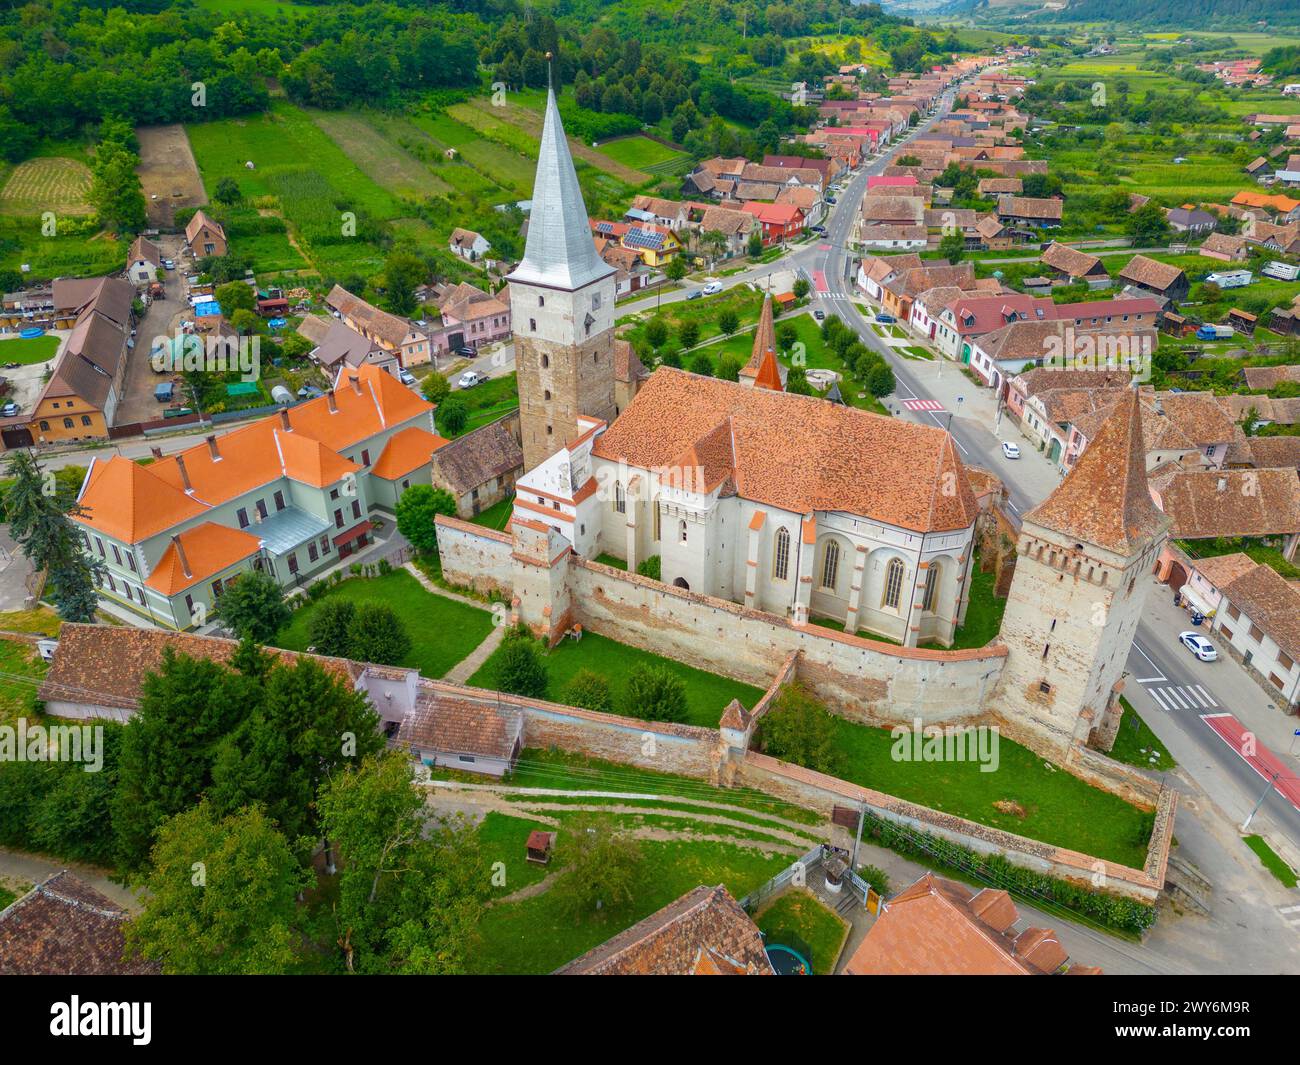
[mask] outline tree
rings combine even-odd
[[[685,682],[663,666],[639,664],[630,669],[627,682],[624,703],[631,715],[645,720],[682,723],[688,719],[688,708]]]
[[[810,290],[810,284],[806,278],[800,277],[795,280],[792,290],[794,295],[797,299],[802,299],[806,297]]]
[[[786,392],[791,394],[808,396],[813,395],[813,389],[807,378],[805,368],[794,365],[788,372],[784,387]]]
[[[737,313],[734,309],[728,308],[719,313],[718,322],[720,328],[724,334],[729,335],[733,334],[739,326],[739,317]]]
[[[1148,202],[1132,213],[1129,218],[1128,231],[1135,247],[1140,247],[1165,242],[1170,232],[1169,223],[1162,210],[1157,204]]]
[[[446,488],[436,488],[428,484],[417,484],[405,490],[400,497],[395,508],[398,530],[420,553],[436,555],[438,548],[435,515],[456,516],[456,499]]]
[[[661,348],[668,338],[668,325],[661,317],[654,317],[647,322],[645,328],[645,340],[655,349]]]
[[[588,919],[608,910],[617,911],[632,901],[635,888],[640,879],[643,856],[640,846],[632,837],[620,831],[610,818],[583,815],[566,821],[560,844],[567,864],[550,892],[561,911],[574,920]]]
[[[491,880],[475,833],[426,819],[423,795],[411,786],[409,761],[398,753],[380,753],[366,759],[358,768],[334,776],[322,786],[318,798],[324,828],[346,859],[340,871],[335,911],[336,939],[342,964],[348,972],[438,975],[463,973]]]
[[[684,348],[688,349],[695,346],[699,342],[700,326],[694,319],[688,319],[680,323],[678,330],[678,335]]]
[[[101,143],[97,148],[89,198],[102,225],[117,232],[137,232],[144,227],[146,220],[146,204],[136,168],[139,158],[123,146]]]
[[[698,351],[692,356],[689,368],[692,373],[702,376],[713,376],[714,372],[714,367],[712,358],[704,351]]]
[[[435,415],[438,428],[443,435],[449,437],[456,437],[464,430],[468,421],[468,408],[465,400],[460,395],[449,395],[438,408]]]
[[[797,683],[783,689],[771,710],[761,719],[757,730],[756,741],[762,751],[775,757],[820,772],[835,775],[842,766],[843,756],[836,743],[837,730],[833,715],[801,685]]]
[[[36,460],[28,451],[15,451],[9,457],[7,472],[13,480],[4,495],[5,516],[10,524],[10,533],[34,568],[47,574],[50,597],[65,620],[84,622],[93,620],[97,604],[96,585],[103,577],[105,568],[102,562],[83,552],[81,538],[69,518],[85,513],[75,497],[76,489],[56,474],[44,472]]]
[[[260,331],[262,320],[256,312],[243,308],[239,308],[229,315],[231,327],[241,336],[247,336]]]
[[[688,268],[686,263],[683,258],[679,256],[675,256],[666,266],[664,271],[665,275],[670,281],[677,282],[681,281],[688,273]]]
[[[959,263],[964,257],[966,248],[964,235],[960,232],[955,232],[943,236],[939,245],[940,256],[953,264]]]
[[[262,570],[252,570],[240,574],[223,592],[216,605],[214,613],[241,638],[250,638],[259,643],[269,643],[290,620],[292,613],[285,600],[282,588],[274,576]]]
[[[716,376],[720,379],[736,382],[739,378],[739,372],[742,367],[741,362],[734,356],[730,354],[724,354],[719,358],[716,369]]]
[[[427,375],[422,382],[421,391],[425,399],[432,404],[437,405],[443,402],[450,392],[450,384],[446,376],[440,372],[434,371]]]
[[[416,256],[404,251],[394,251],[387,258],[381,278],[381,282],[388,307],[395,314],[408,315],[414,312],[419,305],[414,290],[428,279],[429,271],[424,262]]]
[[[213,199],[228,206],[239,204],[243,198],[242,193],[237,182],[232,177],[226,176],[218,180],[213,193]]]
[[[410,651],[412,641],[401,619],[391,607],[384,603],[375,601],[363,601],[357,605],[349,630],[349,657],[359,661],[388,665],[398,665]]]
[[[788,322],[783,322],[776,328],[775,333],[776,338],[779,349],[783,351],[790,351],[798,340],[798,333],[794,325]]]
[[[256,311],[256,292],[252,286],[241,280],[235,280],[217,286],[214,290],[214,297],[221,307],[222,313],[228,317],[238,310]]]
[[[879,364],[873,367],[868,374],[866,382],[869,391],[877,398],[892,394],[896,387],[896,381],[893,369],[882,360]]]
[[[661,556],[657,555],[651,555],[641,561],[638,565],[636,571],[639,575],[648,577],[654,580],[661,580]]]
[[[757,257],[761,255],[763,251],[763,243],[761,229],[755,228],[750,234],[747,243],[747,254],[751,257]]]
[[[357,605],[353,601],[338,595],[324,597],[315,608],[309,622],[309,640],[316,653],[327,656],[345,658],[350,655],[350,632]]]
[[[497,667],[497,686],[501,691],[532,698],[541,698],[546,695],[548,684],[548,674],[538,642],[524,626],[520,625],[508,631],[501,645]]]
[[[288,842],[261,810],[250,808],[220,818],[207,801],[164,822],[153,850],[143,912],[126,926],[127,954],[160,962],[167,975],[270,975],[288,972],[298,963],[301,939],[300,914],[295,897],[309,886],[310,876],[293,854]]]
[[[590,669],[582,669],[577,672],[569,682],[564,691],[564,700],[567,704],[594,711],[605,712],[612,712],[613,706],[612,696],[608,680],[602,675]]]

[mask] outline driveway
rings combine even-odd
[[[163,407],[154,397],[154,389],[165,377],[154,372],[150,360],[155,336],[173,336],[175,319],[186,307],[180,271],[167,271],[165,281],[165,295],[151,303],[137,325],[136,345],[129,353],[123,392],[115,417],[115,424],[122,425],[161,418]],[[157,240],[163,257],[179,260],[181,244],[180,235],[163,235]]]

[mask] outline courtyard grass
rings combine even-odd
[[[984,647],[998,638],[1006,605],[1006,599],[995,594],[995,574],[993,569],[986,573],[981,571],[978,553],[972,565],[970,594],[965,621],[956,631],[950,649],[970,649]],[[936,642],[925,642],[922,647],[940,647]]]
[[[510,894],[541,880],[562,865],[556,854],[548,865],[528,861],[526,857],[526,840],[533,830],[554,831],[553,826],[521,817],[516,817],[490,810],[476,829],[478,847],[485,861],[490,865],[500,862],[505,882],[492,885],[494,895],[498,897]]]
[[[5,339],[0,345],[0,363],[16,362],[26,365],[47,361],[55,356],[59,346],[59,338],[49,334],[37,337]]]
[[[1177,764],[1172,756],[1129,702],[1121,695],[1120,700],[1123,711],[1121,722],[1109,755],[1112,759],[1144,769],[1167,770],[1175,768]]]
[[[631,903],[577,920],[565,912],[553,890],[518,902],[491,907],[484,915],[478,927],[478,944],[468,960],[472,972],[483,974],[544,974],[560,967],[699,886],[723,884],[736,899],[745,896],[789,864],[789,856],[776,854],[766,856],[758,850],[724,843],[693,841],[641,842],[642,859]],[[555,846],[556,859],[560,861],[565,843],[562,827]]]
[[[408,572],[399,569],[374,578],[355,577],[344,580],[331,588],[318,599],[298,609],[290,622],[278,635],[274,645],[290,650],[303,651],[308,649],[311,619],[325,598],[339,596],[354,602],[380,602],[392,608],[404,624],[412,642],[411,650],[399,666],[418,669],[425,678],[440,679],[484,640],[494,627],[491,612],[428,591]]]
[[[834,717],[835,745],[845,756],[841,777],[861,786],[1012,833],[1139,869],[1144,865],[1152,827],[1152,816],[1111,794],[1092,787],[1059,767],[1049,765],[1037,754],[1001,735],[997,741],[997,769],[984,773],[976,761],[905,761],[893,757],[894,740],[889,729],[865,726]]]
[[[0,686],[0,725],[10,724],[19,717],[32,712],[37,687],[49,668],[32,647],[23,641],[0,638],[0,674],[6,678],[5,683]]]
[[[509,521],[513,511],[514,495],[511,494],[484,510],[470,519],[471,523],[491,529],[499,531],[503,530]]]
[[[628,713],[624,700],[624,689],[627,675],[635,665],[662,666],[683,681],[686,687],[689,724],[712,728],[717,726],[723,712],[732,699],[738,699],[746,709],[752,709],[763,695],[760,689],[719,675],[694,668],[678,661],[635,648],[587,631],[580,641],[565,639],[543,657],[549,676],[547,698],[564,703],[567,685],[580,670],[591,670],[606,677],[613,694],[615,713]],[[498,648],[469,679],[469,685],[496,690],[499,664],[503,649]]]
[[[1256,855],[1263,866],[1287,888],[1295,888],[1299,883],[1296,872],[1275,852],[1263,837],[1256,835],[1248,835],[1242,838],[1246,844]]]
[[[809,891],[794,889],[783,894],[756,915],[755,920],[767,943],[789,946],[801,952],[808,951],[807,959],[811,964],[814,975],[832,975],[834,966],[848,932],[848,926]]]
[[[469,413],[465,428],[460,436],[481,427],[517,409],[519,405],[517,381],[517,374],[513,372],[504,376],[492,378],[472,388],[454,391],[451,395],[459,396],[466,403]]]

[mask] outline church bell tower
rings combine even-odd
[[[524,258],[508,277],[520,405],[521,431],[525,470],[531,470],[578,436],[579,414],[612,421],[615,415],[614,318],[615,270],[597,254],[583,198],[563,128],[553,88],[549,87]]]

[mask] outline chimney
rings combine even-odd
[[[356,394],[361,396],[362,392],[361,382],[359,375],[355,375],[350,378],[350,382]]]
[[[184,489],[188,493],[192,493],[193,489],[185,464],[182,454],[178,453],[175,457],[176,464],[181,477]]]
[[[1217,481],[1217,491],[1221,493],[1225,491],[1227,487],[1227,477],[1220,477]]]
[[[338,412],[337,400],[336,399],[335,393],[332,389],[326,393],[327,402],[329,411],[333,414]]]
[[[172,535],[171,541],[175,548],[183,573],[186,578],[192,578],[193,575],[179,535]]]
[[[282,430],[287,433],[292,431],[292,427],[290,423],[289,415],[287,409],[281,408],[278,412]]]
[[[215,434],[211,434],[205,437],[210,453],[213,462],[220,461],[222,457],[219,450]]]
[[[151,451],[152,455],[155,460],[161,460],[163,456],[162,448],[156,445],[151,445]]]

